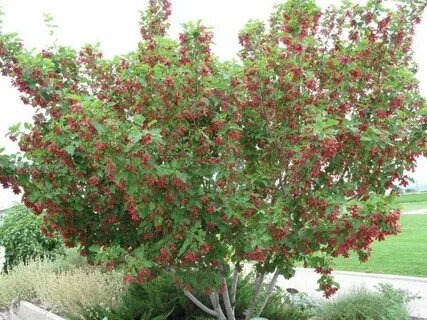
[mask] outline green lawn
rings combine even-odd
[[[381,242],[374,242],[372,254],[368,262],[361,264],[358,260],[356,254],[347,259],[341,258],[335,260],[335,269],[339,270],[374,273],[382,273],[402,275],[427,277],[427,215],[403,215],[400,220],[402,227],[402,232],[397,236],[392,236]]]
[[[425,209],[425,210],[427,214],[427,192],[419,192],[417,193],[410,193],[401,195],[398,199],[397,202],[401,205],[404,212],[415,210],[418,210]]]
[[[402,209],[404,212],[408,211],[425,209],[427,213],[427,201],[425,202],[421,202],[405,203],[401,203]]]
[[[416,192],[412,193],[402,194],[397,200],[398,203],[410,203],[427,202],[427,192],[419,192],[415,193]]]

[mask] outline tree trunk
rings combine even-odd
[[[219,296],[217,292],[214,292],[210,294],[210,296],[211,302],[214,307],[214,308],[217,313],[217,319],[220,320],[230,320],[226,318],[222,310],[222,308],[219,300]]]
[[[260,316],[261,315],[269,300],[274,291],[274,288],[277,282],[278,278],[280,274],[278,270],[276,270],[273,276],[269,286],[266,293],[263,303],[261,306],[260,310],[258,312],[258,316]]]
[[[248,320],[252,318],[253,312],[254,312],[258,301],[258,297],[263,283],[265,274],[263,273],[257,273],[255,281],[255,289],[249,306],[246,312],[246,315],[245,320]]]
[[[231,302],[229,295],[227,283],[225,278],[223,278],[223,282],[222,295],[226,311],[228,320],[235,320],[234,309]]]
[[[184,294],[198,307],[202,310],[210,315],[217,317],[219,316],[219,313],[215,310],[213,310],[206,306],[199,300],[190,292],[186,290],[184,290]]]
[[[226,278],[223,278],[221,290],[221,295],[225,309],[225,315],[222,308],[218,292],[213,291],[209,296],[213,309],[205,305],[190,292],[184,289],[184,293],[195,305],[208,314],[215,317],[219,320],[236,320],[235,315],[235,309],[236,295],[238,280],[238,271],[234,270],[231,288],[231,297],[228,288]],[[265,276],[265,273],[257,273],[254,285],[254,291],[250,302],[248,308],[245,313],[245,320],[250,320],[253,316],[257,306],[262,298],[260,296]],[[276,270],[268,287],[260,308],[257,312],[257,315],[260,316],[274,291],[274,288],[279,276],[279,272]]]

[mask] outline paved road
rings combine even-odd
[[[362,287],[374,290],[374,286],[380,283],[390,283],[396,288],[401,288],[420,295],[421,299],[413,301],[409,304],[410,311],[412,316],[427,318],[427,278],[410,277],[362,273],[336,271],[334,274],[336,280],[340,285],[340,289],[336,296],[337,297],[347,292],[352,289]],[[295,277],[289,280],[282,278],[279,281],[279,285],[284,288],[294,288],[313,296],[321,297],[322,294],[317,291],[317,280],[320,276],[311,269],[306,269],[298,268]]]

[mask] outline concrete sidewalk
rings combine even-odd
[[[415,317],[427,318],[427,278],[410,277],[390,275],[347,272],[341,271],[335,271],[333,274],[336,280],[340,285],[340,289],[334,297],[338,297],[352,289],[362,287],[374,290],[374,286],[380,283],[391,283],[393,287],[407,290],[411,293],[420,295],[421,299],[414,300],[409,305],[411,315]],[[305,292],[312,296],[321,297],[323,293],[316,291],[319,274],[315,273],[313,269],[309,269],[297,268],[297,272],[293,278],[289,280],[282,278],[279,281],[278,286],[285,288],[294,288],[302,292]]]

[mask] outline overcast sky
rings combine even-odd
[[[3,28],[5,32],[17,32],[24,41],[25,47],[41,49],[50,43],[50,38],[43,21],[43,13],[51,13],[59,26],[56,37],[61,44],[78,48],[87,43],[100,43],[102,49],[107,56],[125,53],[135,49],[140,37],[138,24],[139,18],[139,11],[147,4],[149,0],[72,0],[0,0],[0,5],[5,13]],[[277,0],[172,0],[173,7],[171,35],[176,38],[183,23],[200,19],[207,25],[214,28],[215,53],[224,59],[233,59],[239,49],[237,34],[248,20],[257,18],[267,20],[274,4],[284,2]],[[31,107],[23,106],[16,91],[9,83],[7,79],[0,77],[0,146],[4,146],[9,153],[17,150],[14,144],[4,137],[10,125],[20,122],[31,122]],[[419,72],[418,76],[422,93],[427,97],[427,44],[424,39],[427,33],[427,13],[417,31],[415,46],[416,59],[419,65]],[[421,184],[427,184],[427,159],[420,159],[414,178]],[[0,209],[10,207],[13,202],[19,200],[9,192],[0,190]],[[318,0],[318,4],[323,7],[340,2],[337,0]]]

